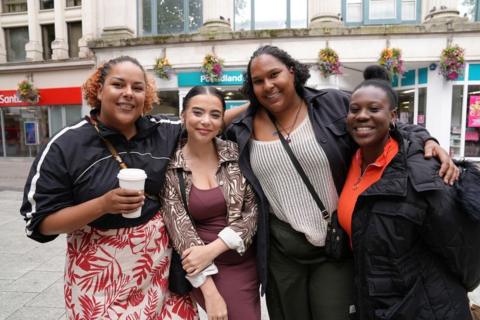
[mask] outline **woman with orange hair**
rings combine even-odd
[[[151,109],[156,96],[155,88],[138,61],[130,57],[120,57],[111,60],[99,67],[84,85],[85,96],[92,108],[90,115],[76,124],[63,129],[51,139],[33,163],[25,188],[25,193],[21,212],[26,221],[26,232],[29,237],[40,242],[49,242],[62,233],[67,234],[67,252],[65,274],[65,300],[68,319],[197,319],[197,312],[189,297],[183,297],[172,294],[168,289],[168,275],[171,251],[158,200],[151,196],[159,194],[165,179],[165,171],[171,155],[175,149],[180,131],[180,121],[161,117],[142,116]],[[145,193],[119,188],[117,176],[120,167],[118,161],[129,167],[143,169],[146,173]],[[142,206],[140,218],[128,218],[121,215],[133,211]],[[117,157],[108,149],[108,143],[118,152]]]

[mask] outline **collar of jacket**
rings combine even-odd
[[[137,130],[137,134],[131,139],[142,139],[150,135],[159,125],[159,123],[155,121],[152,121],[152,118],[148,116],[141,116],[135,123]],[[107,138],[117,136],[123,136],[118,130],[108,127],[98,120],[99,109],[93,108],[90,112],[90,117],[86,116],[85,119],[91,124],[91,118],[97,119],[98,126],[99,130],[100,137]]]
[[[217,138],[215,138],[215,144],[219,160],[220,167],[222,164],[227,162],[238,161],[238,149],[235,143]],[[188,167],[186,163],[182,149],[186,142],[186,140],[184,140],[179,143],[177,148],[169,165],[169,169],[174,169],[181,168],[185,171],[191,171]]]
[[[402,138],[397,129],[390,133],[394,139],[399,143],[399,152],[392,160],[383,173],[382,178],[365,191],[361,196],[406,196],[407,192],[407,183],[410,182],[413,187],[417,192],[421,192],[433,190],[438,190],[444,188],[443,180],[438,176],[438,172],[440,165],[436,159],[432,159],[428,160],[424,158],[424,150],[422,146]]]
[[[244,113],[243,115],[235,119],[232,123],[235,124],[243,124],[247,128],[248,128],[251,133],[253,125],[253,118],[258,108],[251,104]],[[303,87],[303,99],[306,101],[307,105],[312,105],[311,101],[316,98],[323,95],[327,94],[329,92],[326,90],[318,90],[307,87]]]

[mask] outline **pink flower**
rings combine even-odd
[[[222,69],[221,65],[217,63],[217,64],[214,65],[212,69],[212,70],[216,75],[220,75],[222,73]]]
[[[458,77],[458,73],[455,71],[453,71],[448,74],[448,78],[451,80],[456,80]]]

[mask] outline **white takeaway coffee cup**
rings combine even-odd
[[[147,176],[144,170],[140,169],[132,168],[127,168],[125,169],[121,169],[116,177],[119,179],[119,186],[124,189],[144,191],[145,181]],[[136,218],[140,217],[141,213],[142,207],[137,208],[134,212],[122,214],[123,217],[128,218]]]

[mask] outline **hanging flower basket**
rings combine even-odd
[[[34,87],[32,83],[27,80],[24,80],[19,83],[17,88],[16,95],[20,101],[32,104],[39,102],[40,96],[37,89]]]
[[[446,80],[452,81],[456,80],[463,75],[465,66],[464,53],[464,49],[455,44],[444,49],[443,50],[440,57],[440,74],[442,74]]]
[[[216,82],[220,81],[223,73],[223,60],[213,54],[207,54],[204,59],[203,61],[202,68],[202,72],[208,82]]]
[[[339,60],[338,54],[333,49],[329,48],[325,48],[320,50],[319,54],[318,65],[320,71],[322,75],[326,78],[332,75],[342,74],[340,68],[342,64]]]
[[[380,57],[378,61],[380,65],[384,66],[391,76],[395,75],[400,76],[404,73],[404,68],[403,64],[404,62],[402,58],[401,50],[397,48],[386,48],[382,50]]]
[[[153,69],[157,76],[161,78],[162,79],[168,80],[173,72],[173,70],[172,65],[171,65],[166,57],[161,57],[163,58],[159,58],[155,59],[155,64]]]

